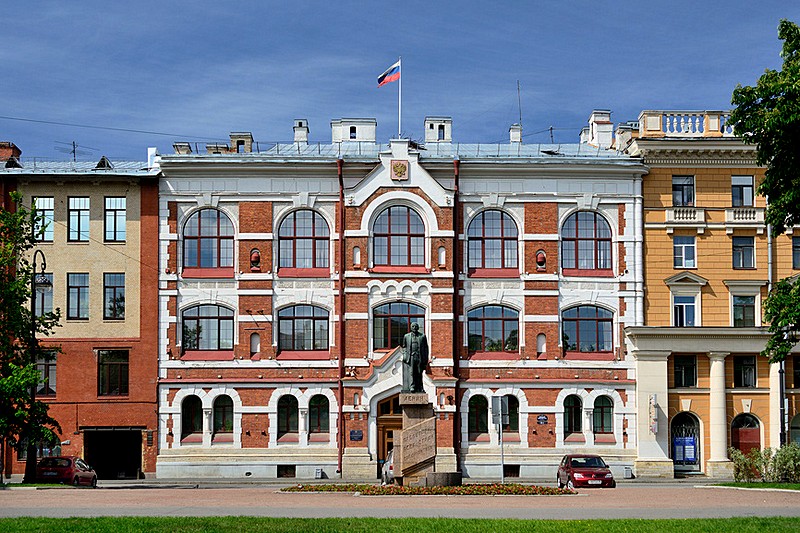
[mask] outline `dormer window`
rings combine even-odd
[[[356,130],[356,126],[351,126],[349,130],[349,137],[351,140],[355,140],[357,137]]]

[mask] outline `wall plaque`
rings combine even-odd
[[[544,414],[541,414],[537,416],[537,424],[540,425],[547,425],[548,423],[548,416]]]
[[[362,441],[363,439],[363,431],[361,430],[350,430],[350,441]]]

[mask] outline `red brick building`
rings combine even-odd
[[[437,471],[463,470],[470,477],[499,476],[502,437],[507,476],[549,476],[565,450],[601,452],[619,473],[637,458],[635,366],[626,349],[622,327],[643,324],[641,176],[647,169],[637,160],[609,149],[611,129],[608,112],[596,111],[584,143],[571,145],[524,145],[519,127],[512,126],[508,144],[470,145],[452,143],[452,121],[446,117],[426,118],[424,147],[402,139],[376,145],[374,119],[343,119],[332,121],[332,144],[308,143],[308,122],[296,120],[294,142],[255,152],[250,134],[231,134],[231,145],[207,145],[207,153],[194,153],[188,143],[176,143],[176,154],[160,156],[159,299],[159,476],[375,477],[401,423],[397,400],[401,387],[400,338],[415,321],[430,340],[431,359],[423,385],[437,416]],[[505,398],[510,416],[496,423],[491,416],[492,398]]]
[[[158,254],[158,181],[145,162],[112,162],[105,158],[96,163],[25,161],[13,144],[9,143],[14,162],[0,169],[4,198],[12,190],[19,190],[27,206],[34,202],[45,218],[37,248],[44,253],[52,289],[37,296],[37,312],[61,308],[61,324],[50,337],[40,340],[40,344],[62,347],[55,360],[38,362],[43,379],[36,396],[50,405],[50,414],[62,425],[61,446],[39,452],[81,455],[95,468],[100,479],[136,478],[155,471],[156,447],[157,312]],[[5,476],[24,472],[25,451],[7,450]]]

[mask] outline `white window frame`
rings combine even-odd
[[[724,280],[723,283],[729,288],[729,326],[734,327],[734,296],[745,297],[754,297],[754,327],[762,327],[762,317],[761,308],[762,304],[761,293],[761,288],[768,283],[766,280]]]
[[[696,237],[694,236],[678,235],[673,235],[673,268],[678,269],[697,269],[697,254]],[[685,250],[690,247],[693,251],[693,264],[688,265]],[[678,244],[675,240],[679,238],[693,239],[691,245],[687,244]],[[679,248],[681,251],[681,265],[675,265],[675,258],[678,254],[676,252]]]

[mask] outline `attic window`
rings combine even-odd
[[[22,164],[19,161],[16,157],[12,156],[6,161],[5,165],[5,168],[23,168]]]
[[[357,138],[356,133],[356,128],[355,126],[351,126],[349,132],[349,137],[351,140],[355,140]]]
[[[444,140],[445,136],[445,126],[442,124],[441,123],[438,127],[438,140]]]
[[[109,159],[106,156],[102,156],[95,167],[94,166],[94,170],[109,170],[113,169],[113,166]]]
[[[238,140],[236,144],[236,149],[237,153],[244,153],[245,149],[245,145],[244,140]]]
[[[432,122],[430,125],[430,129],[434,129],[434,125]]]

